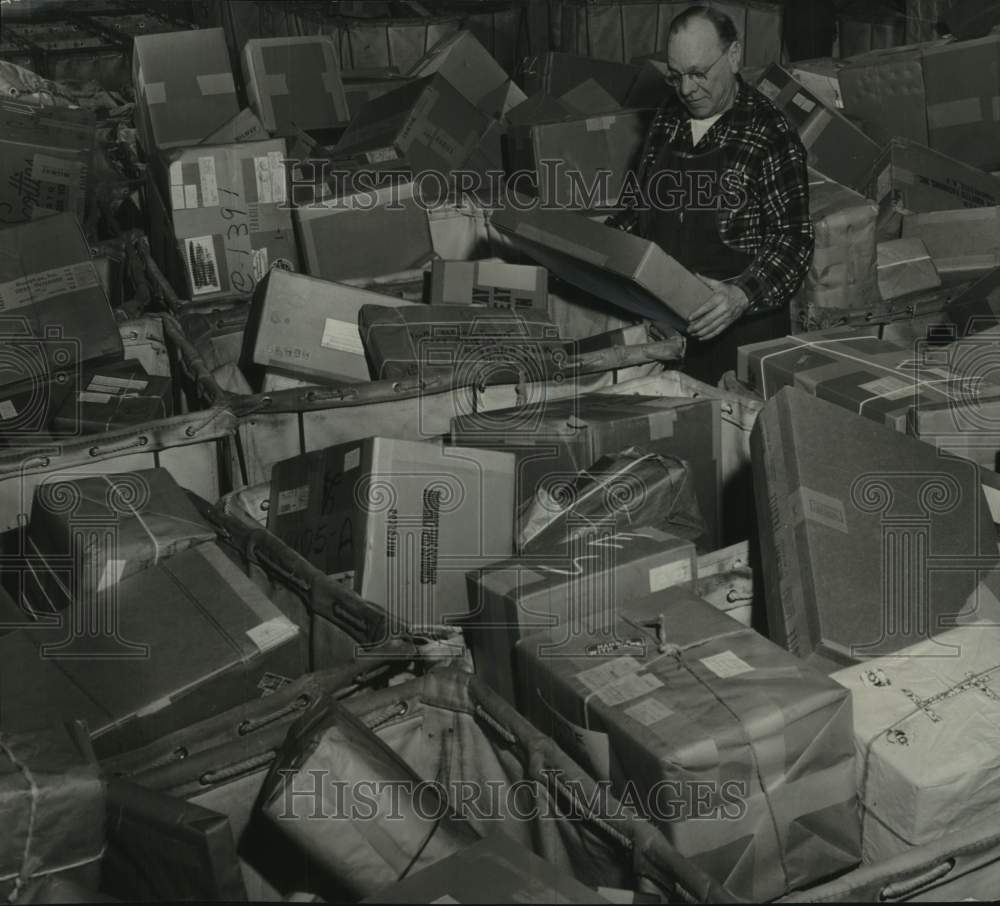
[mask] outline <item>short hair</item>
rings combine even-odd
[[[715,28],[721,45],[727,48],[740,39],[734,20],[726,13],[714,8],[703,5],[695,5],[687,8],[677,15],[671,22],[668,32],[668,39],[692,22],[698,19],[710,22]]]

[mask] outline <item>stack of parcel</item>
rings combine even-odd
[[[2,297],[25,323],[0,348],[12,354],[3,415],[42,412],[1,463],[5,519],[0,677],[0,776],[13,830],[0,846],[0,884],[11,901],[206,900],[697,902],[834,901],[991,896],[1000,873],[997,672],[1000,668],[995,456],[1000,443],[988,420],[995,274],[985,253],[935,246],[932,215],[978,216],[1000,162],[969,160],[931,134],[887,142],[837,110],[853,61],[824,98],[778,66],[758,76],[761,89],[790,111],[810,147],[820,248],[800,306],[811,317],[870,315],[867,329],[816,330],[741,351],[739,374],[715,389],[662,366],[681,351],[675,331],[712,291],[652,243],[604,226],[663,90],[661,59],[627,64],[552,51],[511,76],[469,31],[447,35],[405,72],[345,70],[334,41],[321,35],[247,39],[234,60],[219,28],[139,37],[132,58],[149,246],[137,245],[166,355],[133,341],[140,321],[117,320],[68,189],[86,185],[79,144],[53,110],[14,110],[31,119],[32,181],[54,172],[68,190],[17,198],[34,209],[4,231],[14,252]],[[927,98],[957,86],[924,61],[968,43],[947,41],[917,50]],[[900,339],[924,311],[954,328],[947,343]],[[497,202],[491,174],[526,174]],[[809,66],[828,90],[834,63]],[[69,144],[61,170],[44,156]],[[935,165],[947,179],[907,177]]]

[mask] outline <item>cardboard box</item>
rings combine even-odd
[[[897,139],[910,141],[926,146],[929,138],[927,124],[927,101],[923,65],[923,52],[930,45],[919,44],[909,46],[878,49],[845,60],[837,76],[846,113],[862,122],[865,130],[881,146]]]
[[[616,795],[628,786],[678,852],[737,898],[761,903],[856,865],[860,854],[850,696],[847,690],[683,588],[672,588],[622,605],[610,630],[564,634],[548,629],[522,639],[515,648],[519,678],[528,692],[525,713],[596,778],[609,780]]]
[[[976,281],[947,305],[945,313],[949,322],[955,326],[957,337],[968,337],[994,327],[1000,322],[1000,268],[991,271]]]
[[[441,74],[421,79],[369,101],[352,121],[334,150],[336,160],[367,164],[405,161],[416,173],[431,170],[446,175],[466,164],[496,123],[494,119],[476,108]]]
[[[588,79],[556,99],[578,116],[592,117],[596,115],[605,114],[622,109],[622,105],[613,97],[594,79]]]
[[[528,57],[523,63],[521,83],[529,96],[540,90],[557,98],[590,79],[596,80],[620,105],[624,106],[630,90],[638,77],[640,70],[639,66],[581,55],[553,51],[543,56]]]
[[[809,60],[791,62],[789,69],[794,78],[827,106],[838,109],[844,109],[845,105],[838,76],[845,62],[829,57]]]
[[[691,314],[711,296],[713,290],[668,255],[654,243],[590,220],[573,212],[553,210],[518,211],[511,208],[501,208],[493,212],[490,225],[514,248],[526,254],[562,279],[624,310],[652,320],[669,320],[683,328]]]
[[[626,96],[624,106],[628,108],[658,108],[665,103],[677,92],[666,80],[668,68],[665,60],[652,57],[648,57],[642,61],[640,70],[635,81]]]
[[[811,170],[809,188],[810,215],[814,225],[815,247],[802,289],[802,297],[807,307],[853,310],[875,307],[879,301],[877,276],[876,235],[877,208],[871,201],[854,191],[838,184]]]
[[[10,357],[10,361],[0,365],[0,447],[28,449],[41,447],[57,442],[52,435],[52,421],[73,388],[73,375],[63,371],[42,380],[24,380],[19,357],[15,355]],[[4,382],[7,377],[15,383]]]
[[[550,626],[565,637],[581,629],[594,630],[610,628],[625,603],[672,586],[692,587],[697,574],[696,552],[691,542],[658,528],[646,527],[616,533],[602,527],[579,545],[579,554],[534,554],[503,560],[468,574],[470,612],[462,630],[472,653],[478,677],[515,706],[522,705],[514,653],[518,641]]]
[[[229,816],[116,777],[109,782],[108,823],[108,846],[103,864],[102,891],[122,902],[173,900],[246,901],[247,894]]]
[[[299,270],[299,259],[289,207],[283,139],[177,150],[164,155],[160,163],[162,196],[167,205],[173,241],[175,289],[184,297],[203,302],[231,295],[251,293],[271,268]]]
[[[995,820],[1000,811],[1000,753],[994,743],[1000,716],[1000,699],[995,690],[1000,663],[1000,630],[994,623],[975,623],[947,631],[885,658],[878,658],[833,674],[833,678],[850,691],[852,697],[858,785],[861,796],[865,863],[880,863],[974,823]]]
[[[512,555],[513,542],[514,492],[514,458],[511,454],[376,437],[305,454],[278,463],[273,467],[267,527],[326,574],[355,570],[355,590],[366,600],[383,607],[393,619],[409,625],[440,624],[468,613],[465,572]]]
[[[514,310],[537,310],[547,314],[548,306],[548,273],[544,268],[527,265],[510,264],[498,259],[474,261],[453,261],[437,260],[432,263],[429,303],[433,305],[482,305],[498,308],[510,308]]]
[[[28,376],[37,381],[55,377],[61,373],[72,378],[79,366],[89,362],[120,360],[123,354],[122,342],[115,319],[79,224],[72,215],[64,213],[8,227],[0,232],[4,254],[0,256],[0,308],[7,317],[0,346],[10,358],[10,366],[0,369],[0,380],[9,385],[21,383]]]
[[[123,474],[50,481],[38,485],[32,504],[28,533],[29,550],[69,568],[75,574],[69,578],[76,597],[92,599],[121,581],[181,552],[194,545],[215,540],[216,535],[166,469],[153,468]],[[36,601],[38,610],[62,610],[70,601],[54,595],[49,599]],[[95,526],[113,534],[113,539],[84,544],[84,540]],[[80,560],[80,551],[86,551],[86,560]]]
[[[881,152],[881,146],[866,135],[836,110],[824,104],[822,100],[803,86],[788,72],[772,63],[757,84],[757,88],[783,112],[797,129],[808,152],[810,166],[831,179],[857,191],[863,191]]]
[[[239,113],[202,141],[202,145],[234,145],[238,142],[256,142],[267,141],[270,137],[257,115],[248,107],[244,107]]]
[[[573,117],[573,111],[561,101],[544,92],[539,91],[531,95],[525,100],[508,111],[505,118],[509,126],[526,126],[539,123],[559,121]]]
[[[244,46],[241,57],[245,82],[250,103],[267,131],[276,136],[291,136],[294,129],[306,130],[332,128],[349,120],[349,109],[340,76],[340,64],[336,46],[333,39],[323,34],[304,37],[251,38]]]
[[[935,288],[941,286],[941,279],[923,241],[917,238],[909,238],[877,243],[878,284],[880,296],[885,301],[893,300],[913,293]]]
[[[650,122],[650,113],[642,111],[619,111],[603,115],[509,128],[508,139],[510,169],[528,171],[535,176],[535,188],[541,205],[550,208],[592,212],[611,211],[617,208],[627,174],[637,167]]]
[[[903,215],[961,208],[974,208],[1000,205],[1000,180],[996,176],[977,169],[917,143],[895,138],[884,151],[866,193],[879,207],[878,236],[884,239],[899,238]]]
[[[451,440],[454,444],[509,451],[517,456],[517,498],[519,506],[533,499],[543,485],[572,483],[580,472],[588,469],[604,456],[614,454],[632,446],[685,461],[693,473],[695,494],[706,525],[705,543],[715,550],[720,522],[721,410],[717,399],[676,399],[650,396],[591,393],[570,399],[550,401],[477,415],[458,416],[452,419]]]
[[[88,371],[57,410],[52,425],[53,432],[59,434],[83,434],[104,432],[131,425],[142,425],[173,415],[172,383],[169,377],[148,374],[142,364],[131,359],[120,363]]]
[[[4,802],[5,830],[0,850],[0,890],[5,898],[15,901],[31,879],[73,872],[84,868],[95,883],[99,878],[99,861],[103,853],[105,834],[106,787],[83,725],[52,726],[30,733],[4,733],[4,744],[0,754],[0,798]]]
[[[214,543],[204,543],[173,556],[118,583],[111,611],[99,609],[100,620],[113,620],[119,634],[78,635],[71,630],[78,620],[95,619],[95,612],[85,604],[57,629],[41,626],[28,632],[37,657],[47,657],[91,703],[88,725],[98,756],[103,758],[139,747],[261,695],[278,676],[293,680],[306,670],[306,645],[298,629]],[[56,699],[49,706],[53,713],[65,713],[66,704]],[[61,646],[47,655],[46,646]]]
[[[988,172],[1000,168],[1000,106],[993,100],[1000,95],[1000,33],[979,39],[943,44],[928,48],[922,56],[927,105],[928,143],[931,148]]]
[[[461,387],[472,381],[477,385],[515,384],[521,381],[561,381],[568,377],[565,345],[547,315],[534,310],[486,309],[452,305],[437,306],[421,305],[392,308],[380,305],[363,305],[359,312],[359,329],[374,380],[419,380],[446,372],[447,379],[455,378]]]
[[[417,195],[411,181],[340,197],[329,197],[314,204],[295,207],[295,223],[307,273],[311,276],[333,281],[380,276],[416,269],[425,264],[434,254],[427,209]]]
[[[0,103],[0,227],[29,221],[53,212],[67,212],[83,223],[86,219],[95,141],[95,120],[92,112],[51,107],[41,108],[5,101]]]
[[[405,86],[410,83],[411,79],[397,76],[392,78],[383,78],[368,80],[344,82],[343,87],[348,108],[350,121],[356,119],[368,102]]]
[[[773,398],[783,387],[793,386],[900,432],[905,432],[912,408],[960,400],[967,392],[961,372],[952,369],[947,360],[924,353],[921,344],[896,344],[878,339],[871,331],[844,328],[813,332],[745,346],[738,350],[738,377],[765,399]]]
[[[460,30],[447,35],[435,44],[413,67],[407,74],[411,78],[422,78],[436,74],[441,75],[473,105],[489,116],[502,117],[509,109],[525,100],[526,96],[517,85],[512,83],[507,73],[470,31]]]
[[[578,881],[569,873],[534,854],[501,831],[458,851],[364,899],[361,903],[467,903],[507,902],[527,904],[558,903],[598,904],[612,902]]]
[[[195,145],[230,121],[240,111],[223,28],[208,29],[141,35],[133,39],[132,73],[136,96],[136,124],[140,143],[150,157],[158,150]]]
[[[275,269],[269,273],[255,293],[248,333],[252,347],[252,362],[267,368],[277,368],[297,376],[333,381],[368,382],[370,375],[358,323],[358,313],[363,305],[370,304],[398,307],[413,304],[403,300],[344,285]]]
[[[961,282],[977,278],[1000,266],[1000,207],[981,207],[946,211],[936,211],[920,214],[911,214],[903,216],[902,237],[922,240],[942,277]]]
[[[982,492],[978,468],[971,462],[941,455],[933,446],[889,430],[794,388],[784,389],[764,407],[750,436],[769,638],[801,657],[842,665],[894,653],[948,627],[977,586],[978,572],[991,568],[998,556],[992,518]]]

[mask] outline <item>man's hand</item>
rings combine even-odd
[[[707,301],[692,314],[688,326],[688,333],[700,340],[709,340],[719,335],[741,317],[749,307],[749,301],[742,289],[737,286],[699,275],[700,279],[709,285],[715,292]]]

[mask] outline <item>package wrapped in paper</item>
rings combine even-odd
[[[0,733],[0,896],[13,903],[38,877],[60,877],[96,886],[105,837],[106,788],[83,724],[74,723],[18,733]]]
[[[518,513],[517,546],[521,553],[541,554],[567,551],[595,530],[628,531],[642,527],[655,527],[692,540],[703,533],[704,525],[689,466],[682,459],[646,452],[642,446],[634,446],[614,455],[602,457],[591,469],[580,472],[572,486],[550,487],[543,483]]]

